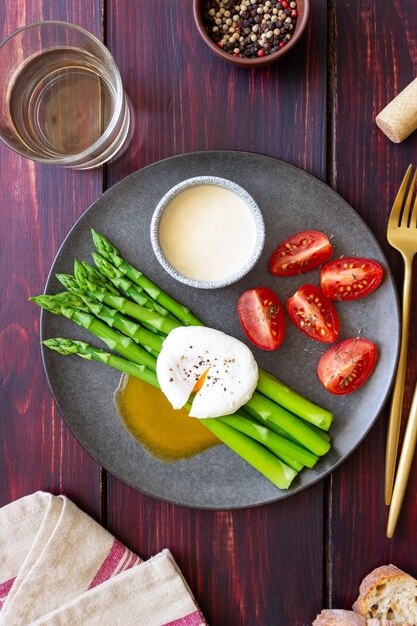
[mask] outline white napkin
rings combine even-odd
[[[75,624],[108,626],[204,626],[206,623],[178,567],[169,551],[165,550],[146,562],[129,550],[64,496],[57,497],[43,492],[37,492],[0,509],[0,625],[19,626],[30,624],[53,626]]]

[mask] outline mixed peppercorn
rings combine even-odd
[[[235,56],[245,58],[263,57],[272,54],[285,46],[292,37],[298,15],[296,2],[284,0],[243,0],[239,3],[234,0],[207,0],[204,5],[203,20],[208,34],[213,41],[226,52]]]

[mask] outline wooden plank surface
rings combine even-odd
[[[146,558],[167,545],[171,548],[210,623],[217,626],[306,626],[323,605],[348,608],[355,598],[358,583],[370,568],[390,561],[417,575],[417,566],[412,548],[417,538],[417,507],[413,494],[417,486],[417,470],[414,466],[403,515],[394,541],[385,540],[386,510],[382,500],[386,425],[386,412],[356,453],[330,479],[280,504],[230,513],[194,511],[161,503],[138,493],[103,473],[72,437],[55,408],[43,374],[38,343],[39,311],[25,300],[28,295],[42,291],[54,255],[71,224],[102,191],[136,169],[161,158],[187,151],[218,148],[250,150],[286,159],[329,181],[360,213],[377,236],[386,253],[400,285],[403,267],[399,256],[385,241],[386,218],[404,169],[417,153],[417,135],[395,147],[373,125],[374,114],[417,74],[417,6],[414,0],[364,0],[358,7],[348,0],[314,0],[308,32],[295,50],[280,63],[263,70],[243,70],[221,63],[196,37],[191,12],[191,0],[152,3],[152,21],[159,29],[149,27],[149,4],[146,0],[80,3],[75,0],[8,0],[0,6],[0,38],[22,25],[40,19],[64,19],[80,25],[106,40],[115,56],[134,109],[135,129],[132,143],[122,157],[103,171],[77,172],[35,165],[0,145],[1,292],[0,505],[39,489],[63,492],[93,516],[107,522],[110,530]],[[412,318],[406,404],[408,408],[417,374],[417,320]],[[330,117],[326,125],[327,30],[332,40],[330,50]],[[412,309],[417,305],[416,289]]]
[[[43,292],[48,272],[58,248],[70,227],[81,213],[102,192],[102,171],[76,172],[60,168],[37,165],[19,156],[1,144],[0,149],[1,184],[0,189],[0,205],[1,235],[0,292],[2,296],[0,336],[1,405],[0,442],[0,506],[39,489],[60,493],[65,493],[97,519],[101,518],[100,468],[70,434],[56,408],[47,385],[42,366],[39,344],[39,308],[27,301],[28,296]],[[101,0],[85,4],[68,0],[58,2],[19,0],[0,3],[0,38],[2,39],[22,25],[39,20],[54,19],[68,21],[81,25],[101,38],[103,30]]]
[[[131,172],[151,162],[178,153],[196,150],[233,148],[258,152],[282,158],[302,167],[324,179],[326,174],[326,1],[316,0],[312,12],[310,26],[303,41],[281,63],[256,71],[238,69],[221,61],[210,52],[196,34],[191,11],[191,0],[153,3],[152,18],[158,25],[158,36],[149,27],[147,1],[134,2],[115,1],[108,4],[107,25],[107,43],[118,63],[135,111],[135,134],[133,144],[121,159],[107,168],[107,185],[112,185]],[[322,605],[322,584],[323,482],[300,495],[275,505],[238,512],[206,512],[189,510],[155,501],[128,488],[108,475],[108,528],[146,558],[167,545],[173,551],[210,624],[218,626],[301,626],[309,622]]]
[[[417,5],[414,1],[363,0],[358,11],[350,0],[336,0],[333,7],[336,27],[334,66],[334,94],[333,125],[335,129],[333,162],[331,168],[334,186],[359,212],[374,232],[386,253],[400,289],[403,269],[401,256],[386,243],[386,226],[389,212],[399,184],[409,163],[417,164],[417,133],[400,145],[392,144],[374,125],[374,116],[417,75]],[[349,608],[356,597],[358,586],[364,575],[380,564],[393,563],[417,576],[417,563],[413,547],[417,540],[417,505],[415,497],[417,486],[417,469],[414,465],[402,516],[394,540],[385,539],[387,509],[384,504],[384,462],[388,407],[359,450],[332,476],[329,505],[330,559],[329,602],[334,607]],[[417,317],[412,314],[405,405],[407,412],[417,375]],[[417,308],[417,276],[415,276],[412,312]],[[386,324],[390,325],[390,316],[387,310]]]

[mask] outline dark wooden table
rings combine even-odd
[[[237,512],[201,512],[162,503],[128,488],[96,464],[69,433],[52,400],[43,371],[38,343],[39,311],[26,300],[30,294],[41,292],[56,251],[73,222],[103,191],[133,171],[161,158],[194,150],[233,148],[263,153],[293,162],[327,182],[351,203],[370,226],[386,252],[400,287],[402,275],[401,257],[385,242],[387,215],[406,166],[417,159],[417,133],[399,146],[391,143],[375,128],[374,115],[417,74],[417,4],[415,0],[313,0],[309,27],[300,44],[281,62],[259,71],[238,69],[217,59],[196,36],[189,0],[18,0],[6,0],[0,4],[0,34],[2,38],[23,24],[44,19],[58,19],[80,24],[105,42],[115,57],[136,113],[135,140],[118,162],[87,173],[35,165],[1,146],[0,210],[1,214],[1,322],[0,505],[40,489],[66,494],[140,555],[148,557],[168,545],[179,563],[211,626],[307,626],[322,607],[349,608],[363,576],[377,565],[392,562],[416,575],[417,507],[414,495],[417,488],[417,470],[414,466],[403,513],[394,541],[385,538],[387,512],[383,502],[383,486],[386,410],[359,449],[330,478],[281,503]],[[405,399],[408,408],[417,374],[417,320],[412,315],[408,374]],[[417,311],[417,288],[411,309]]]

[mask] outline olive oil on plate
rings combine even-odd
[[[173,408],[160,390],[133,377],[123,375],[118,388],[115,393],[115,405],[120,419],[128,433],[139,442],[147,452],[160,461],[173,462],[188,459],[218,444],[219,440],[201,424],[198,419],[190,417],[186,409],[177,410]]]

